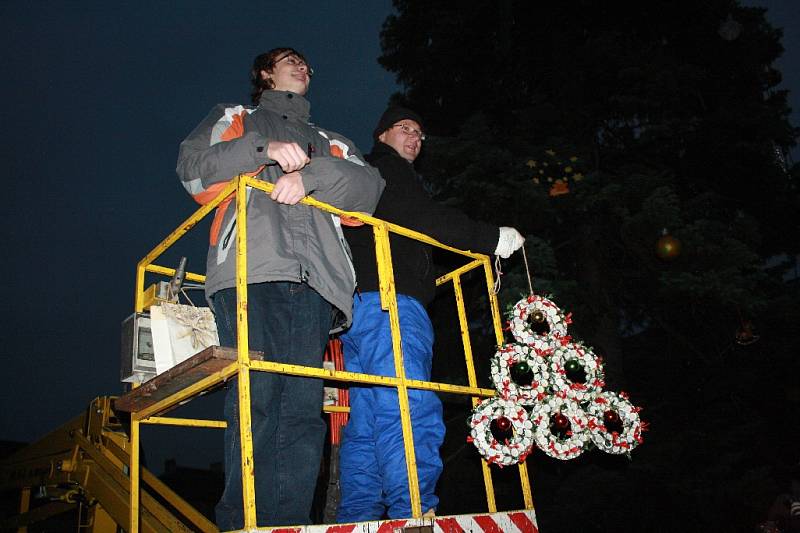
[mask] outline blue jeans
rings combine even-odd
[[[250,371],[252,432],[257,519],[258,526],[307,524],[320,465],[326,427],[322,417],[323,381],[315,378],[304,378],[259,371]],[[320,367],[332,320],[332,306],[306,284],[286,282],[269,282],[248,285],[248,315],[249,349],[264,352],[265,360],[316,367]],[[244,528],[240,449],[238,385],[235,377],[230,381],[225,403],[225,485],[222,497],[216,508],[217,526],[224,531]],[[232,288],[222,290],[212,295],[221,346],[236,347],[236,291]]]
[[[358,387],[350,386],[350,420],[344,429],[340,451],[340,476],[341,498],[337,514],[338,523],[381,519],[385,513],[391,518],[404,518],[412,516],[397,390],[391,387]],[[355,297],[353,326],[342,337],[346,370],[379,375],[395,376],[389,314],[381,309],[379,292],[368,292]],[[434,392],[409,389],[409,401],[422,509],[423,513],[438,505],[435,487],[442,470],[442,461],[439,454],[445,431],[440,400]],[[430,380],[432,359],[433,329],[424,307],[415,299],[404,295],[397,295],[405,370],[407,378]]]

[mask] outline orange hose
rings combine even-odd
[[[333,361],[335,370],[344,370],[344,361],[341,341],[338,339],[331,339],[328,343],[324,356],[324,361]],[[339,445],[341,440],[341,430],[347,422],[348,418],[348,413],[329,413],[331,426],[330,440],[332,445]],[[335,405],[342,406],[349,406],[349,390],[345,388],[338,388],[338,399]]]

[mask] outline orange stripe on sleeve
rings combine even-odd
[[[344,159],[344,154],[342,148],[334,144],[330,144],[330,152],[333,157],[338,157],[336,158]]]
[[[222,133],[221,138],[222,141],[229,141],[233,139],[241,137],[244,133],[243,116],[245,112],[233,116],[232,122],[230,126]]]

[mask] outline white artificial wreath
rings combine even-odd
[[[502,467],[523,462],[533,447],[533,426],[526,410],[519,404],[498,397],[486,398],[475,407],[469,422],[470,428],[470,435],[467,440],[473,443],[487,462],[496,464]],[[513,432],[513,437],[502,442],[498,442],[491,432],[491,421],[504,417],[510,421]]]
[[[534,404],[531,416],[535,429],[535,443],[546,454],[551,457],[562,460],[572,459],[580,455],[591,441],[588,429],[588,418],[577,402],[573,400],[556,396],[551,396],[543,401]],[[564,415],[570,423],[570,427],[565,436],[561,437],[552,432],[550,428],[553,416],[559,414]]]
[[[491,361],[491,374],[492,380],[501,397],[512,402],[516,401],[523,405],[530,405],[535,401],[546,396],[550,387],[551,372],[548,357],[551,351],[537,350],[534,346],[514,343],[500,347]],[[531,384],[519,384],[514,382],[511,375],[511,370],[514,364],[527,363],[532,373],[533,379]]]
[[[602,392],[587,405],[588,425],[592,441],[601,450],[611,454],[621,454],[630,452],[643,442],[642,433],[645,429],[644,424],[641,420],[639,414],[640,408],[632,406],[624,392],[618,394],[611,392]],[[605,425],[605,413],[609,411],[615,412],[619,416],[622,432],[610,431]]]
[[[563,313],[557,305],[547,298],[533,294],[516,302],[512,310],[509,325],[511,333],[518,342],[535,346],[540,349],[545,349],[549,343],[551,337],[565,337],[567,333],[567,327],[571,322],[571,316]],[[529,322],[531,316],[537,311],[541,312],[549,327],[549,333],[544,336],[533,331]]]
[[[578,343],[567,342],[562,338],[560,342],[556,342],[552,354],[549,359],[551,369],[552,383],[555,394],[582,402],[588,401],[601,392],[604,386],[604,371],[602,361],[590,348]],[[571,380],[564,366],[571,360],[576,360],[581,366],[585,374],[585,379],[583,383]]]

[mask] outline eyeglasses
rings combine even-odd
[[[417,137],[422,141],[426,141],[426,135],[421,131],[417,129],[411,127],[405,124],[396,124],[392,126],[393,128],[398,127],[402,130],[404,134],[410,137]]]
[[[273,63],[276,64],[282,61],[286,60],[287,64],[293,67],[306,67],[306,71],[309,77],[313,76],[314,71],[304,60],[300,59],[292,54],[290,53],[285,55]]]

